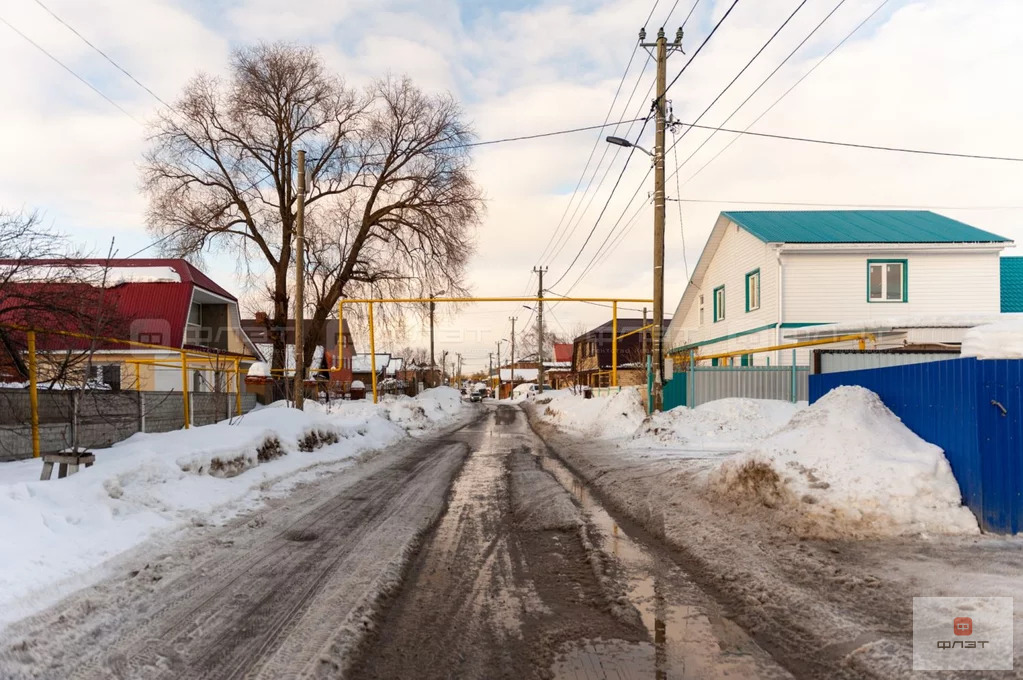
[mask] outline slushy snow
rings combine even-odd
[[[64,479],[38,481],[42,465],[38,459],[0,464],[0,583],[0,626],[39,610],[72,591],[99,580],[103,575],[96,566],[161,532],[189,526],[221,522],[242,511],[260,506],[268,491],[282,494],[295,484],[314,477],[322,464],[342,465],[363,452],[388,446],[411,434],[423,433],[455,422],[463,406],[457,390],[444,387],[428,390],[415,398],[391,398],[377,405],[367,401],[334,402],[329,408],[308,400],[302,413],[281,402],[217,424],[158,434],[138,434],[109,448],[95,451],[96,464]]]
[[[822,535],[890,535],[938,533],[965,534],[980,531],[972,513],[962,505],[959,487],[942,449],[921,439],[884,405],[876,394],[860,386],[837,387],[811,406],[797,412],[786,426],[748,451],[725,460],[712,478],[722,488],[747,498],[758,496],[770,505],[794,510],[814,524]]]

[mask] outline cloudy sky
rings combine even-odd
[[[168,102],[198,70],[223,73],[233,47],[264,39],[313,43],[336,71],[355,84],[389,73],[406,73],[425,89],[451,91],[459,98],[481,141],[559,130],[646,115],[654,69],[641,49],[625,72],[645,19],[651,36],[663,24],[672,37],[694,0],[316,0],[294,3],[265,0],[41,0],[54,12]],[[1023,70],[1023,44],[1017,36],[1023,17],[1020,0],[891,0],[750,129],[854,142],[981,154],[1023,156],[1023,96],[1014,84]],[[0,16],[109,97],[107,102],[2,22],[0,56],[6,78],[0,118],[0,207],[41,210],[47,221],[94,251],[105,252],[112,236],[121,256],[149,245],[138,175],[146,128],[160,104],[31,0],[0,0]],[[610,190],[629,154],[598,141],[608,134],[636,137],[637,125],[482,147],[475,152],[476,171],[489,203],[470,270],[471,285],[482,296],[535,293],[534,264],[550,266],[546,284],[554,293],[591,296],[648,297],[651,293],[652,215],[648,157],[636,152],[613,196]],[[781,204],[926,207],[1023,242],[1023,164],[846,149],[746,137],[734,141],[731,134],[678,130],[676,153],[668,153],[669,177],[679,163],[679,190],[670,179],[667,228],[666,309],[673,309],[719,211],[730,208],[799,209]],[[808,0],[790,23],[699,122],[741,129],[756,119],[881,4],[881,0]],[[668,94],[675,117],[693,122],[792,12],[801,0],[742,0]],[[509,337],[511,315],[523,326],[532,314],[516,303],[473,306],[441,319],[437,348],[463,353],[466,366],[484,366],[496,340]],[[684,51],[691,55],[733,0],[700,0],[685,28]],[[609,319],[609,309],[569,303],[549,306],[551,327],[565,333]],[[235,263],[222,256],[209,258],[208,273],[231,289],[244,291]],[[837,4],[841,5],[804,46],[733,116],[733,112]],[[690,56],[676,53],[668,64],[671,79]],[[402,344],[425,344],[415,328]],[[592,240],[569,269],[591,228]],[[652,124],[639,144],[653,145]]]

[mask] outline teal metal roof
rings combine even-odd
[[[908,243],[1007,242],[1012,240],[929,211],[877,210],[857,211],[731,211],[721,213],[761,240],[770,243]]]
[[[1012,313],[1023,312],[1023,257],[1001,257],[1000,262],[1001,308],[1001,313]]]

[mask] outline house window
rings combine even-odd
[[[757,311],[760,307],[760,270],[758,269],[746,274],[746,312]]]
[[[725,319],[725,286],[721,286],[714,289],[713,296],[714,307],[713,311],[714,315],[714,322],[718,322]]]
[[[868,260],[868,269],[867,284],[868,302],[908,302],[907,286],[908,282],[907,260]]]
[[[699,297],[699,324],[703,326],[704,320],[704,296],[701,294]]]

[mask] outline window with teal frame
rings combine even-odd
[[[867,259],[867,301],[873,303],[903,303],[908,302],[908,263],[906,259]]]
[[[722,285],[714,289],[713,294],[713,319],[715,323],[725,319],[725,286]]]
[[[759,310],[760,306],[760,269],[749,272],[745,276],[745,300],[746,306],[745,311],[748,312]]]

